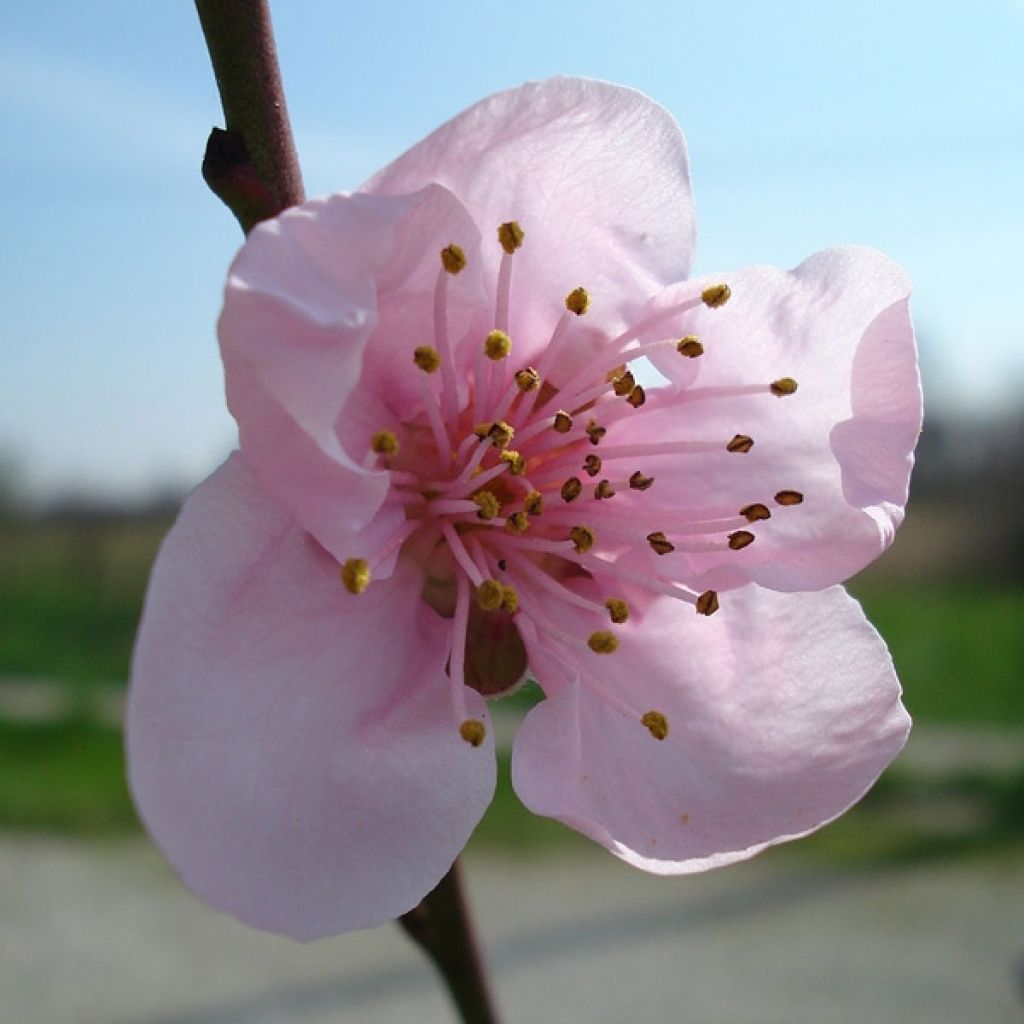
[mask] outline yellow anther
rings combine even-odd
[[[681,338],[676,347],[679,354],[688,358],[696,358],[700,356],[704,353],[704,348],[696,335],[688,335]]]
[[[728,534],[728,545],[731,550],[740,550],[750,545],[754,541],[755,537],[752,532],[741,530]]]
[[[669,732],[669,727],[668,722],[664,714],[656,710],[652,710],[645,713],[641,718],[641,722],[649,731],[655,739],[661,741],[665,739]]]
[[[647,535],[646,539],[652,549],[659,555],[665,555],[674,551],[675,547],[666,537],[662,531],[656,531]]]
[[[563,484],[560,490],[560,494],[562,498],[566,503],[570,503],[576,500],[580,495],[582,491],[582,484],[578,477],[569,477]]]
[[[511,614],[517,613],[519,606],[519,600],[517,591],[511,585],[502,585],[502,594],[501,609]]]
[[[509,465],[509,473],[513,476],[520,476],[525,473],[526,465],[525,458],[517,451],[510,449],[506,449],[500,453],[499,457],[500,461]]]
[[[594,532],[590,527],[583,525],[578,525],[571,528],[569,535],[572,542],[577,553],[586,553],[592,548],[595,542],[595,536]]]
[[[529,527],[529,517],[526,512],[521,510],[510,513],[506,516],[505,525],[506,531],[512,534],[524,534]]]
[[[500,449],[506,449],[514,438],[515,430],[511,425],[504,421],[498,421],[492,424],[487,434],[493,445]]]
[[[523,245],[524,233],[518,222],[514,221],[510,221],[501,224],[497,230],[497,234],[500,245],[505,252],[510,255]]]
[[[441,358],[439,353],[432,346],[418,346],[414,351],[414,361],[417,367],[429,374],[436,372],[439,368],[441,364]]]
[[[396,436],[391,430],[382,430],[375,433],[371,439],[371,449],[374,453],[382,455],[393,455],[397,453],[399,448],[399,444]]]
[[[648,490],[654,484],[654,478],[645,475],[639,470],[631,474],[628,482],[631,489],[642,491]]]
[[[761,503],[753,503],[741,508],[739,514],[745,518],[748,522],[752,523],[763,520],[767,520],[771,517],[771,513],[767,506]]]
[[[504,586],[499,581],[492,579],[486,579],[477,587],[477,598],[480,608],[485,611],[494,611],[501,607],[504,597]]]
[[[565,410],[558,410],[553,418],[552,427],[556,432],[564,434],[569,432],[572,429],[573,421],[570,415]]]
[[[754,444],[753,439],[746,435],[736,434],[726,445],[726,450],[731,453],[746,453],[750,451]]]
[[[541,384],[541,378],[537,370],[532,367],[525,367],[515,373],[514,377],[517,388],[522,392],[531,392],[539,388]]]
[[[609,499],[615,496],[616,492],[608,479],[603,479],[595,486],[594,493],[594,498],[598,500]]]
[[[371,580],[371,574],[368,562],[361,558],[349,558],[342,565],[340,569],[340,577],[347,591],[352,594],[357,595],[365,591]]]
[[[441,262],[445,271],[453,275],[457,274],[467,266],[467,259],[463,250],[457,244],[453,243],[441,250],[440,255]]]
[[[477,515],[481,520],[490,520],[494,518],[499,514],[501,507],[500,502],[491,491],[484,489],[471,496],[471,499],[479,508]]]
[[[713,590],[707,590],[699,595],[696,602],[696,610],[700,615],[709,616],[715,613],[719,608],[719,601],[717,592]]]
[[[543,509],[543,496],[539,491],[531,490],[526,496],[523,501],[523,507],[525,512],[530,515],[540,515]]]
[[[627,367],[625,363],[623,363],[608,371],[605,378],[608,383],[613,383],[627,372]]]
[[[605,606],[609,613],[610,621],[614,624],[623,624],[629,619],[629,611],[627,603],[623,600],[618,598],[609,598],[604,602]]]
[[[635,408],[638,408],[644,404],[646,400],[645,390],[641,385],[636,385],[629,394],[626,399],[629,404]]]
[[[783,490],[776,493],[774,497],[775,502],[782,506],[793,506],[801,504],[804,499],[804,495],[800,492],[793,490]]]
[[[511,350],[511,340],[506,332],[499,330],[492,330],[486,337],[484,343],[484,354],[493,361],[499,361],[508,356]]]
[[[494,424],[491,420],[477,424],[473,428],[473,434],[482,441],[487,439]]]
[[[599,424],[596,420],[590,418],[585,429],[592,445],[598,445],[607,432],[607,429]]]
[[[728,285],[724,283],[720,283],[704,289],[701,294],[701,300],[710,308],[718,308],[725,304],[729,299],[731,295],[731,290]]]
[[[601,654],[607,654],[614,653],[618,647],[618,639],[612,632],[605,630],[598,630],[591,634],[587,641],[588,646],[594,653]]]
[[[792,378],[785,377],[773,381],[770,385],[770,389],[772,394],[778,397],[784,397],[794,394],[798,388],[798,382]]]
[[[619,397],[627,397],[635,386],[635,379],[633,374],[627,370],[612,381],[614,394]]]
[[[486,728],[483,722],[477,719],[466,719],[459,727],[459,732],[462,739],[467,743],[473,747],[480,747],[483,743],[486,736]]]
[[[595,454],[588,454],[583,461],[582,468],[589,476],[594,477],[599,473],[602,467],[602,460]]]
[[[568,294],[565,299],[565,303],[566,309],[578,316],[585,314],[589,307],[589,295],[585,288],[581,287],[577,287]]]

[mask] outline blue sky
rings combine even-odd
[[[815,250],[848,241],[878,246],[905,265],[912,276],[929,405],[971,415],[1018,406],[1024,379],[1024,188],[1024,1],[994,0],[966,9],[961,3],[659,3],[547,2],[354,5],[280,0],[273,8],[287,93],[309,194],[349,189],[449,116],[490,92],[551,73],[577,73],[630,84],[671,109],[688,136],[701,230],[697,271],[722,271],[761,261],[790,267]],[[165,483],[196,483],[232,445],[213,330],[225,270],[241,239],[235,223],[206,190],[197,169],[209,126],[222,123],[215,86],[191,3],[5,1],[0,9],[0,178],[5,216],[0,238],[0,453],[17,461],[25,484],[35,495],[89,491],[133,498]]]

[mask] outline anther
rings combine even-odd
[[[767,506],[761,503],[752,503],[740,509],[739,514],[745,518],[750,523],[770,519],[771,513]]]
[[[604,602],[605,606],[609,613],[610,621],[614,624],[623,624],[628,620],[629,614],[628,604],[624,600],[617,598],[609,598]]]
[[[626,400],[633,408],[638,408],[644,404],[646,399],[644,388],[638,385],[631,390]]]
[[[688,335],[681,338],[676,347],[678,353],[683,356],[689,358],[696,358],[700,356],[704,353],[704,347],[695,335]]]
[[[509,445],[514,437],[515,431],[511,425],[504,421],[499,421],[492,424],[487,434],[493,445],[500,449],[506,449]]]
[[[578,316],[585,314],[589,307],[589,295],[585,288],[581,287],[577,287],[568,294],[565,299],[565,303],[566,309]]]
[[[526,512],[521,510],[510,513],[506,516],[505,525],[506,531],[512,534],[524,534],[529,527],[529,517]]]
[[[592,445],[598,445],[607,432],[607,429],[599,424],[596,420],[590,418],[585,429]]]
[[[523,500],[523,509],[530,515],[540,515],[543,509],[543,496],[539,491],[531,490],[527,494]]]
[[[486,734],[486,727],[479,719],[466,719],[459,727],[459,732],[462,739],[467,743],[473,747],[480,747],[484,741]]]
[[[792,378],[785,377],[773,381],[770,385],[770,389],[772,394],[778,397],[784,397],[794,394],[798,388],[798,382]]]
[[[720,283],[704,289],[701,294],[701,298],[705,305],[711,308],[718,308],[724,305],[729,299],[731,295],[731,290],[728,285],[724,283]]]
[[[652,549],[659,555],[667,555],[675,550],[674,545],[668,541],[665,535],[662,531],[656,531],[647,535],[646,539]]]
[[[382,430],[375,433],[371,439],[371,449],[374,453],[382,455],[393,455],[397,453],[399,445],[396,435],[391,430]]]
[[[563,410],[558,410],[553,418],[552,427],[556,432],[563,434],[567,433],[572,429],[573,423],[571,416]]]
[[[515,373],[514,378],[517,387],[522,393],[531,392],[540,387],[541,382],[541,378],[537,370],[532,367],[525,367]]]
[[[801,504],[804,499],[804,495],[800,492],[793,490],[783,490],[776,493],[774,497],[775,502],[782,506],[793,506]]]
[[[742,530],[728,534],[728,545],[731,550],[740,550],[750,545],[755,539],[754,534],[748,531]]]
[[[696,602],[696,610],[700,615],[709,616],[713,614],[718,610],[720,606],[717,592],[713,590],[707,590],[699,595]]]
[[[754,444],[753,439],[746,435],[736,434],[726,445],[726,450],[731,453],[746,453],[750,451]]]
[[[477,589],[477,598],[480,608],[485,611],[494,611],[501,607],[504,597],[504,586],[498,580],[488,579],[482,582]]]
[[[607,654],[614,653],[618,647],[618,639],[611,631],[599,630],[591,634],[587,641],[588,646],[595,654]]]
[[[477,424],[473,428],[473,434],[482,441],[488,439],[491,430],[494,425],[492,421],[488,421]]]
[[[649,731],[655,739],[661,741],[665,739],[669,732],[669,727],[668,722],[664,714],[656,710],[652,710],[645,713],[641,718],[641,722]]]
[[[437,350],[430,346],[418,346],[414,351],[414,361],[417,367],[429,374],[436,372],[440,368],[441,362],[441,357]]]
[[[615,395],[619,397],[624,397],[628,396],[635,386],[635,379],[632,373],[627,370],[620,376],[615,377],[612,382]]]
[[[624,375],[627,371],[627,367],[625,363],[622,363],[607,372],[605,378],[606,382],[613,384],[616,380]]]
[[[563,484],[560,490],[560,494],[563,500],[567,503],[571,503],[579,497],[582,491],[582,484],[578,477],[569,477]]]
[[[592,548],[595,542],[595,536],[594,532],[591,528],[584,525],[578,525],[571,528],[569,535],[572,542],[577,553],[586,553]]]
[[[629,487],[634,490],[642,491],[646,491],[654,484],[654,477],[645,476],[640,470],[633,472],[629,478]]]
[[[369,584],[371,579],[369,564],[364,558],[348,558],[340,568],[340,577],[344,586],[349,593],[356,595],[363,593]]]
[[[510,221],[501,224],[497,230],[498,240],[504,252],[510,255],[523,245],[524,233],[518,222]]]
[[[496,362],[508,356],[511,350],[511,340],[506,332],[499,330],[492,330],[486,337],[484,343],[484,354],[491,360]]]
[[[506,584],[502,586],[502,592],[501,609],[511,614],[517,613],[519,606],[519,601],[518,594],[514,587]]]
[[[595,454],[588,454],[585,458],[582,465],[583,470],[591,477],[597,476],[602,467],[602,460]]]
[[[457,244],[453,243],[441,250],[440,255],[441,262],[445,271],[453,275],[457,274],[467,266],[467,259],[463,250]]]
[[[471,500],[478,505],[479,509],[477,516],[483,520],[490,520],[496,517],[500,511],[501,507],[500,503],[495,495],[491,491],[484,489],[471,496]]]
[[[509,465],[509,473],[513,476],[520,476],[525,473],[526,465],[525,459],[520,452],[510,449],[503,450],[499,457],[500,461]]]
[[[615,496],[616,492],[608,479],[603,479],[594,487],[594,497],[596,500],[609,499]]]

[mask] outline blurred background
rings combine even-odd
[[[634,85],[667,106],[689,141],[700,228],[699,274],[762,262],[791,267],[816,249],[855,241],[885,250],[911,272],[928,411],[907,521],[893,549],[850,585],[891,647],[917,727],[909,748],[860,807],[811,839],[718,875],[670,882],[640,877],[561,828],[521,811],[506,782],[466,856],[501,1000],[521,1020],[578,1020],[867,1021],[1018,1020],[1024,988],[1024,498],[1024,320],[1020,284],[1024,270],[1024,2],[987,0],[968,11],[954,3],[575,3],[342,5],[313,1],[273,6],[283,73],[308,195],[352,188],[446,118],[490,92],[552,73],[582,74]],[[373,1020],[447,1019],[441,991],[393,928],[304,949],[250,933],[200,906],[179,888],[142,838],[125,789],[119,724],[133,634],[151,560],[182,499],[233,447],[213,329],[226,268],[242,239],[233,218],[204,187],[198,168],[208,129],[223,119],[193,5],[5,1],[0,10],[0,511],[0,1021],[112,1021],[211,1022]],[[510,731],[529,694],[503,706]]]

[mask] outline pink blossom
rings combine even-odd
[[[669,875],[724,865],[815,829],[857,801],[903,744],[909,725],[887,649],[838,584],[880,554],[901,522],[921,409],[906,276],[887,257],[862,247],[823,251],[789,272],[760,267],[689,281],[695,224],[684,141],[671,116],[638,92],[598,82],[556,78],[490,97],[439,129],[354,193],[312,200],[253,230],[230,270],[219,328],[230,408],[240,427],[240,450],[189,498],[157,561],[137,645],[129,725],[130,778],[142,817],[182,879],[206,900],[259,927],[307,938],[379,924],[413,907],[446,872],[491,801],[496,776],[489,697],[509,692],[530,672],[547,697],[527,715],[513,746],[513,784],[526,806],[583,832],[634,866]]]

